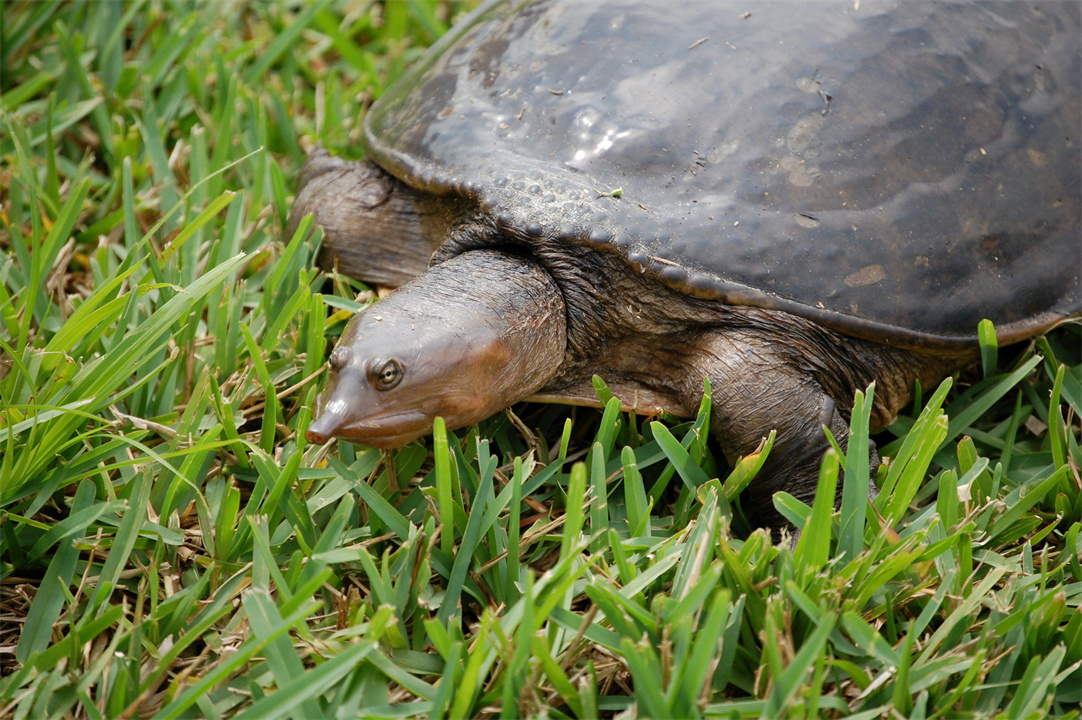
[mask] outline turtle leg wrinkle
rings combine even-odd
[[[446,235],[454,210],[437,196],[416,191],[368,160],[353,162],[340,159],[319,148],[310,154],[301,170],[296,200],[290,215],[286,238],[292,237],[302,218],[311,213],[325,234],[318,260],[321,267],[330,271],[336,265],[342,273],[371,284],[398,287],[426,270],[432,255]]]
[[[709,377],[712,391],[711,429],[731,463],[755,451],[772,430],[777,432],[771,452],[763,468],[741,498],[741,506],[753,525],[775,528],[785,527],[786,522],[774,507],[772,497],[782,489],[810,505],[814,497],[821,460],[829,445],[822,428],[828,426],[843,449],[847,446],[848,428],[837,411],[835,402],[812,376],[778,355],[776,342],[750,334],[718,332],[708,336],[692,366],[701,397],[703,377]]]
[[[742,507],[753,524],[777,529],[788,524],[773,506],[773,495],[781,489],[810,505],[814,498],[822,457],[830,445],[822,428],[827,426],[843,450],[847,450],[849,417],[854,390],[864,390],[873,379],[877,380],[871,423],[872,432],[886,426],[909,400],[914,379],[928,388],[965,361],[957,358],[936,359],[840,336],[818,328],[805,328],[790,317],[784,326],[712,330],[702,334],[690,361],[689,380],[699,386],[685,388],[688,408],[702,393],[701,377],[710,377],[712,392],[712,430],[731,462],[752,452],[773,429],[777,432],[773,448],[763,468],[742,497]],[[879,463],[873,444],[870,455],[870,498],[879,492],[873,482]]]

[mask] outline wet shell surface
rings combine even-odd
[[[487,3],[458,25],[375,104],[365,123],[369,155],[400,179],[422,190],[474,197],[504,231],[527,243],[579,243],[618,253],[666,284],[697,296],[791,312],[852,335],[901,346],[949,349],[974,343],[980,319],[994,320],[1002,343],[1035,334],[1082,309],[1082,153],[1082,4],[1074,2],[891,2],[831,0],[799,4],[661,3],[615,1]]]

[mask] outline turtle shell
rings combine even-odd
[[[568,2],[486,3],[459,24],[373,106],[366,120],[366,141],[371,157],[407,183],[432,192],[470,195],[510,233],[542,242],[577,242],[617,251],[667,284],[698,296],[792,312],[846,333],[900,346],[949,349],[973,344],[980,319],[991,318],[1003,343],[1038,333],[1082,309],[1082,231],[1080,227],[1082,120],[1082,3],[925,2],[690,3]]]

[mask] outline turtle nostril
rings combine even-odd
[[[315,444],[322,444],[338,434],[338,430],[344,425],[347,419],[346,415],[342,413],[330,412],[325,412],[311,422],[306,431],[305,436],[308,441]]]

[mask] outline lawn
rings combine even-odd
[[[457,2],[2,1],[0,15],[0,718],[632,717],[1077,718],[1082,700],[1082,428],[1082,327],[1076,322],[1022,347],[985,346],[981,365],[920,395],[887,431],[879,435],[881,495],[869,505],[850,487],[839,513],[829,504],[842,466],[867,463],[866,413],[855,412],[850,455],[827,454],[813,508],[780,494],[775,503],[804,531],[795,547],[748,528],[738,506],[762,453],[729,468],[707,435],[709,398],[695,420],[629,417],[599,381],[603,411],[525,404],[469,429],[445,432],[391,453],[338,442],[314,447],[304,437],[330,348],[352,314],[376,297],[372,289],[314,268],[319,236],[309,221],[285,235],[296,174],[315,143],[356,158],[363,110],[467,8]]]

